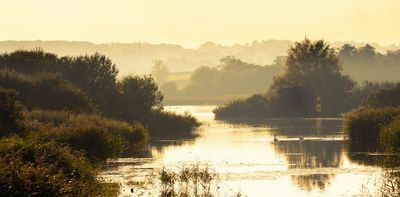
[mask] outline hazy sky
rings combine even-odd
[[[181,44],[187,47],[193,47],[206,41],[212,41],[223,44],[243,43],[255,40],[282,39],[297,40],[302,39],[306,36],[312,39],[324,39],[332,41],[346,41],[377,42],[383,44],[400,43],[400,0],[232,0],[88,0],[0,0],[0,15],[1,19],[0,40],[68,40],[89,41],[98,43],[105,42],[130,42],[171,43]]]

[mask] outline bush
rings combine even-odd
[[[396,119],[387,125],[381,128],[380,133],[380,145],[384,151],[391,153],[400,153],[400,117],[399,115]]]
[[[178,115],[174,113],[158,110],[154,110],[150,115],[149,121],[145,123],[148,128],[153,139],[165,139],[188,138],[195,137],[194,129],[200,125],[200,121],[199,123],[196,118],[189,114],[182,115]]]
[[[100,183],[96,176],[96,172],[83,156],[78,153],[73,151],[67,147],[64,147],[54,142],[40,143],[16,137],[0,139],[0,196],[116,196],[116,191],[111,189],[107,184]]]
[[[130,122],[139,121],[143,122],[148,120],[150,112],[154,109],[162,109],[162,101],[163,97],[161,93],[158,89],[158,86],[154,80],[151,76],[145,76],[141,77],[137,76],[127,76],[121,80],[118,84],[119,89],[120,93],[116,106],[119,110],[115,117],[119,119]]]
[[[0,70],[0,86],[4,88],[14,89],[19,93],[17,97],[28,109],[39,108],[57,110],[66,110],[78,112],[94,112],[94,105],[88,97],[80,89],[65,81],[53,73],[42,73],[34,75],[26,75],[10,70]]]
[[[215,118],[219,119],[222,118],[228,118],[249,117],[263,117],[267,116],[267,101],[265,97],[261,95],[255,95],[251,97],[244,100],[238,100],[232,101],[227,104],[223,106],[218,107],[212,111],[215,115]]]
[[[124,154],[131,155],[135,155],[147,145],[148,133],[146,129],[139,124],[132,124],[134,125],[119,121],[107,119],[97,115],[75,114],[69,112],[47,111],[34,111],[26,114],[26,127],[32,131],[37,131],[31,133],[30,137],[37,139],[39,141],[43,141],[54,140],[66,144],[75,149],[83,151],[87,157],[93,160],[103,160],[110,157],[119,157]]]
[[[382,127],[388,124],[393,121],[396,117],[400,115],[400,108],[389,107],[380,109],[376,108],[366,108],[358,109],[346,114],[344,122],[344,128],[348,135],[350,140],[350,152],[369,151],[377,151],[380,133],[379,132]]]
[[[16,100],[17,94],[16,92],[12,90],[8,90],[0,88],[0,136],[2,136],[17,132],[21,129],[22,115],[23,106]]]
[[[400,84],[398,84],[394,87],[389,89],[381,89],[375,92],[370,94],[368,98],[363,104],[363,106],[368,107],[382,108],[383,107],[395,107],[400,106]]]

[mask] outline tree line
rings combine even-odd
[[[339,58],[339,54],[343,55],[348,45],[345,45],[339,52],[330,46],[324,40],[312,41],[306,38],[303,42],[297,42],[291,46],[285,59],[285,65],[282,73],[275,76],[267,92],[244,99],[232,101],[223,106],[218,107],[214,112],[217,118],[260,116],[265,117],[304,117],[327,116],[336,116],[339,114],[344,113],[360,105],[368,97],[369,93],[381,88],[389,88],[394,87],[397,83],[372,83],[367,81],[360,85],[348,75],[343,72],[343,65]],[[359,49],[360,54],[372,54],[364,51],[373,51],[367,45],[365,50],[364,48]],[[363,72],[361,68],[358,72]]]

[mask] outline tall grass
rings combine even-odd
[[[383,149],[387,152],[394,153],[399,153],[400,151],[400,116],[396,116],[398,117],[393,121],[387,125],[381,128],[380,133],[380,144]]]
[[[98,115],[80,114],[75,114],[70,112],[56,111],[42,111],[36,110],[25,114],[25,127],[30,132],[29,137],[43,142],[53,140],[68,145],[73,148],[84,152],[85,155],[92,160],[103,160],[110,157],[119,157],[123,155],[128,155],[133,156],[139,153],[142,149],[146,147],[148,138],[148,132],[141,124],[133,124],[104,118]]]
[[[346,114],[344,121],[344,130],[348,135],[350,140],[349,147],[350,152],[354,152],[377,151],[379,147],[379,143],[380,133],[381,128],[393,121],[396,117],[400,115],[400,108],[390,107],[386,108],[366,108],[358,109]]]
[[[209,197],[218,196],[219,188],[218,184],[219,178],[218,174],[207,167],[199,167],[199,165],[191,165],[193,166],[184,167],[178,171],[168,170],[164,168],[158,173],[158,178],[160,182],[160,188],[159,195],[163,197]],[[240,197],[241,196],[240,192],[232,196]]]
[[[113,185],[102,183],[96,178],[96,171],[88,161],[79,153],[57,143],[53,142],[39,143],[35,141],[24,139],[17,137],[9,137],[0,140],[0,196],[116,196],[118,185]]]

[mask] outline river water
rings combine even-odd
[[[130,188],[134,188],[136,195],[152,196],[156,194],[157,187],[148,183],[143,186],[143,182],[154,177],[155,172],[163,168],[176,169],[194,164],[206,166],[218,173],[220,189],[218,195],[223,196],[239,192],[245,196],[374,196],[376,189],[376,180],[380,177],[381,168],[361,164],[350,160],[346,151],[345,144],[346,135],[341,131],[342,120],[337,118],[327,118],[255,119],[223,121],[214,120],[213,106],[167,106],[166,110],[178,113],[189,112],[204,123],[199,130],[199,137],[193,140],[181,141],[163,141],[155,142],[150,146],[148,158],[122,158],[111,162],[101,176],[107,180],[120,183],[122,196],[130,195]],[[273,143],[274,135],[278,137],[278,143]]]

